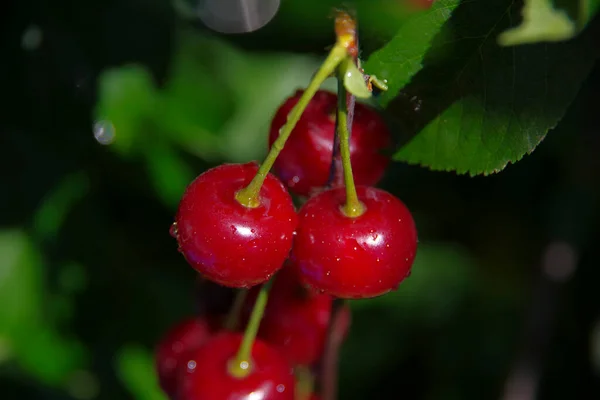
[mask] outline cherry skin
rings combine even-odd
[[[186,368],[181,369],[178,394],[177,400],[197,400],[201,399],[222,400],[293,400],[295,380],[292,369],[284,357],[266,343],[258,339],[253,343],[249,375],[239,379],[228,372],[228,365],[236,355],[243,337],[240,333],[222,332],[214,337],[189,357]]]
[[[194,180],[187,188],[181,200],[176,216],[175,235],[179,244],[179,248],[190,265],[209,280],[227,287],[250,287],[268,280],[283,264],[290,251],[293,235],[297,222],[297,218],[291,197],[281,182],[273,174],[268,174],[260,191],[260,206],[253,208],[244,206],[236,200],[235,194],[248,185],[259,169],[255,163],[245,164],[225,164],[206,171]]]
[[[259,337],[278,348],[281,353],[285,355],[291,364],[298,365],[310,365],[318,361],[322,354],[324,349],[332,307],[333,300],[331,296],[307,291],[300,282],[298,270],[286,264],[279,273],[275,276],[263,318],[260,325]],[[259,290],[253,288],[247,298],[245,310],[248,315],[251,310]]]
[[[193,318],[184,320],[173,327],[169,330],[157,346],[155,353],[155,363],[160,385],[163,391],[171,397],[175,395],[177,387],[178,369],[188,361],[185,358],[188,353],[201,347],[210,337],[213,331],[213,325],[206,319]]]
[[[303,282],[307,285],[325,293],[341,298],[366,298],[378,296],[393,290],[409,275],[416,253],[417,245],[417,232],[411,213],[401,201],[386,191],[370,187],[357,187],[358,198],[365,207],[364,213],[358,217],[350,218],[343,213],[341,207],[345,204],[346,198],[345,188],[341,187],[321,192],[307,201],[299,212],[299,222],[291,256],[291,260],[300,271]]]
[[[311,100],[291,134],[274,165],[274,171],[293,193],[308,196],[327,184],[329,178],[335,129],[335,117],[337,98],[335,94],[320,89]],[[350,142],[351,160],[355,182],[359,185],[375,185],[382,177],[390,159],[381,152],[391,144],[391,135],[382,118],[373,110],[361,104],[356,104]],[[295,95],[287,99],[276,113],[272,122],[269,138],[269,147],[272,146],[286,120],[289,113],[298,101],[304,91],[298,90]]]

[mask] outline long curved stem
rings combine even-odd
[[[260,204],[259,197],[260,189],[275,161],[308,104],[323,83],[329,76],[335,72],[337,67],[347,55],[346,44],[342,42],[338,41],[331,50],[328,56],[315,75],[297,103],[290,112],[286,124],[282,127],[278,137],[273,144],[267,156],[264,161],[260,166],[257,173],[249,185],[236,193],[236,200],[246,207],[256,207]]]
[[[338,35],[338,40],[344,40],[343,37],[345,37],[349,47],[355,50],[349,52],[353,62],[358,67],[360,67],[360,60],[358,56],[359,41],[357,24],[356,19],[346,12],[340,10],[336,17],[336,35]],[[340,154],[340,142],[338,126],[340,122],[336,116],[336,124],[332,152],[332,156],[327,187],[340,186],[343,181],[342,162]],[[355,103],[355,98],[349,91],[346,96],[347,124],[350,137],[352,133],[352,125],[354,117]]]
[[[268,295],[273,279],[271,279],[262,286],[255,303],[240,346],[236,355],[230,362],[228,368],[228,372],[235,377],[242,378],[248,375],[252,369],[252,363],[251,354],[253,345],[257,335],[260,324],[268,299]]]
[[[346,189],[346,202],[342,209],[343,213],[348,217],[355,218],[363,214],[365,210],[364,205],[359,201],[353,177],[350,152],[350,137],[348,121],[347,96],[348,94],[343,82],[343,71],[338,71],[338,99],[337,126],[340,144],[340,150],[343,168],[344,182]]]
[[[248,289],[240,289],[236,294],[233,304],[227,316],[225,323],[225,327],[233,332],[237,329],[239,322],[241,311],[248,293]]]

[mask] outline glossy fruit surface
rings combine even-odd
[[[171,328],[159,343],[156,349],[155,356],[155,363],[160,385],[164,392],[172,397],[176,392],[178,373],[178,368],[187,362],[186,357],[187,353],[196,350],[206,342],[211,336],[213,327],[206,319],[192,318],[183,321]]]
[[[341,298],[365,298],[379,296],[397,288],[410,272],[417,248],[417,233],[414,221],[410,212],[402,202],[388,192],[375,188],[362,186],[357,188],[357,195],[367,210],[361,216],[354,218],[347,217],[340,211],[346,200],[345,188],[340,187],[319,193],[307,201],[299,212],[299,222],[292,252],[291,260],[300,271],[303,282],[319,291]]]
[[[274,166],[274,171],[293,192],[305,196],[326,185],[329,178],[335,128],[335,117],[337,98],[335,94],[321,90],[315,94],[289,137]],[[380,180],[389,162],[388,158],[381,151],[391,144],[391,135],[381,117],[373,110],[361,104],[356,104],[350,144],[351,160],[355,182],[359,185],[374,185]],[[295,95],[286,100],[276,113],[272,122],[269,139],[269,147],[273,144],[286,120],[290,111],[298,101],[304,91],[297,91]]]
[[[306,290],[300,282],[298,271],[290,265],[285,265],[277,275],[270,291],[265,313],[261,322],[259,333],[259,337],[278,348],[281,353],[285,355],[292,364],[309,365],[318,361],[323,352],[331,313],[333,300],[331,296],[324,294],[319,294]],[[253,289],[248,296],[246,311],[251,311],[257,292]]]
[[[230,287],[249,287],[266,281],[282,266],[289,253],[291,247],[293,234],[297,223],[297,218],[291,198],[283,184],[272,174],[268,175],[260,191],[260,206],[253,208],[244,206],[235,199],[236,192],[247,186],[255,175],[258,169],[256,163],[246,164],[225,164],[209,170],[197,177],[187,188],[181,200],[176,217],[175,234],[181,251],[191,266],[211,281]]]
[[[224,400],[294,400],[295,381],[292,369],[283,356],[263,341],[255,340],[252,351],[251,373],[243,378],[237,378],[228,373],[228,363],[235,357],[242,339],[242,334],[224,332],[217,335],[198,350],[192,354],[187,363],[187,368],[180,370],[181,374],[179,383],[178,400],[197,400],[201,399]]]

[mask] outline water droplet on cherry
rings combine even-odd
[[[177,238],[178,231],[177,228],[177,223],[175,222],[174,221],[170,227],[169,232],[169,233],[172,237]]]

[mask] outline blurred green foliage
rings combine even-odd
[[[0,206],[0,399],[161,399],[153,369],[152,347],[170,325],[194,312],[195,273],[185,264],[168,232],[179,197],[191,179],[213,164],[259,159],[265,154],[269,124],[277,105],[307,83],[332,39],[331,8],[339,2],[285,0],[276,19],[263,30],[244,36],[225,37],[206,32],[196,20],[183,20],[168,2],[88,1],[60,8],[35,0],[16,4],[7,24],[3,88],[12,105],[2,108]],[[564,78],[566,90],[555,89],[561,104],[552,110],[557,120],[574,97],[566,116],[535,153],[499,175],[476,179],[394,163],[382,186],[398,195],[415,213],[421,243],[412,276],[393,295],[352,303],[353,325],[341,357],[340,399],[390,398],[445,399],[499,398],[516,359],[536,356],[540,399],[599,397],[598,320],[600,305],[597,296],[599,203],[598,124],[593,106],[600,78],[597,67],[574,96],[591,66],[567,57],[555,79]],[[457,2],[442,0],[432,14],[424,13],[411,20],[394,1],[356,1],[363,53],[372,72],[390,78],[393,92],[420,79],[427,96],[418,97],[426,111],[456,78],[437,68],[419,76],[422,62],[427,67],[431,43],[444,43],[445,36],[436,34],[446,19],[469,16],[466,1],[458,17],[449,14]],[[566,283],[552,283],[539,271],[547,243],[558,240],[572,244],[579,256],[576,274]],[[451,48],[500,50],[482,34],[467,35],[494,18],[464,27],[458,44],[437,54],[462,66],[464,52],[452,53]],[[416,113],[402,114],[407,97],[401,93],[387,109],[396,134],[403,139],[421,122]],[[557,321],[528,337],[532,319],[527,310],[539,301]],[[95,122],[114,130],[114,142],[104,147],[93,139]],[[478,146],[462,153],[446,142],[454,161],[479,157],[494,166]],[[477,88],[494,65],[478,64],[464,77]],[[34,27],[43,33],[38,47],[21,48],[21,38]],[[535,294],[538,280],[558,287],[551,296]],[[512,94],[535,108],[543,95]],[[470,7],[501,9],[506,2],[494,0],[493,5],[476,0]],[[516,122],[518,132],[539,135],[540,131]],[[517,144],[518,159],[538,143],[536,138],[526,149]],[[444,150],[438,140],[421,148]],[[406,64],[401,46],[414,51]],[[502,22],[506,25],[519,10],[513,8]],[[449,108],[442,116],[463,119]],[[500,63],[497,72],[511,67]]]

